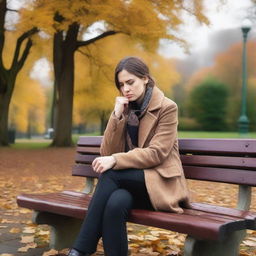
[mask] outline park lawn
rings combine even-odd
[[[252,139],[256,139],[256,132],[252,132],[245,136],[243,136],[236,132],[214,132],[196,131],[179,131],[178,133],[178,137],[181,138],[221,138],[225,139],[225,138],[229,139],[234,138],[243,138]]]

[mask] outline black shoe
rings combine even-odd
[[[90,256],[90,254],[85,254],[80,252],[75,249],[71,249],[68,254],[68,256]]]

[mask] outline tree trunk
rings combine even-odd
[[[54,58],[55,80],[55,85],[57,89],[56,99],[57,105],[56,107],[57,111],[57,115],[55,127],[54,139],[51,146],[65,146],[63,147],[73,146],[72,137],[72,119],[73,105],[74,83],[74,54],[77,47],[77,38],[79,27],[78,23],[73,23],[69,28],[65,40],[60,41],[59,38],[54,41],[55,45],[54,49],[62,49],[62,54],[59,54],[55,60]],[[61,70],[60,72],[56,71],[60,68]]]
[[[102,111],[99,116],[100,116],[100,129],[101,135],[103,135],[107,125],[108,120],[107,117],[109,114],[108,110],[106,113],[106,111]]]
[[[0,93],[0,145],[3,146],[7,146],[9,145],[8,138],[8,117],[10,101],[11,99],[7,93]]]
[[[14,88],[17,75],[23,66],[27,57],[32,46],[32,42],[30,38],[32,35],[38,31],[36,28],[34,28],[22,34],[17,40],[13,57],[12,62],[10,69],[6,69],[4,65],[3,58],[3,54],[5,39],[5,17],[7,9],[6,6],[6,0],[0,0],[0,146],[8,146],[8,120],[9,108],[12,95]],[[26,39],[27,41],[23,48],[23,43]]]
[[[7,71],[1,74],[0,80],[1,84],[0,85],[0,146],[7,146],[9,145],[8,140],[8,117],[11,98],[13,91],[14,87],[15,79],[12,79],[12,75],[8,72]]]

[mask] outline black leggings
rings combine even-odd
[[[145,171],[136,169],[116,170],[110,169],[102,174],[100,177],[93,196],[89,206],[87,214],[75,243],[74,248],[83,253],[87,253],[91,254],[95,252],[97,247],[98,242],[101,236],[102,237],[104,250],[106,256],[128,256],[128,246],[126,226],[127,219],[132,208],[149,209],[153,210],[145,185],[144,172]]]

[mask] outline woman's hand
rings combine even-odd
[[[117,97],[116,98],[114,112],[116,117],[119,118],[121,117],[122,113],[123,113],[126,106],[128,106],[129,100],[128,102],[128,98],[119,96]]]
[[[99,157],[95,158],[93,162],[92,163],[93,170],[98,173],[102,173],[111,168],[116,164],[116,161],[114,157],[112,156],[102,156],[104,157]]]

